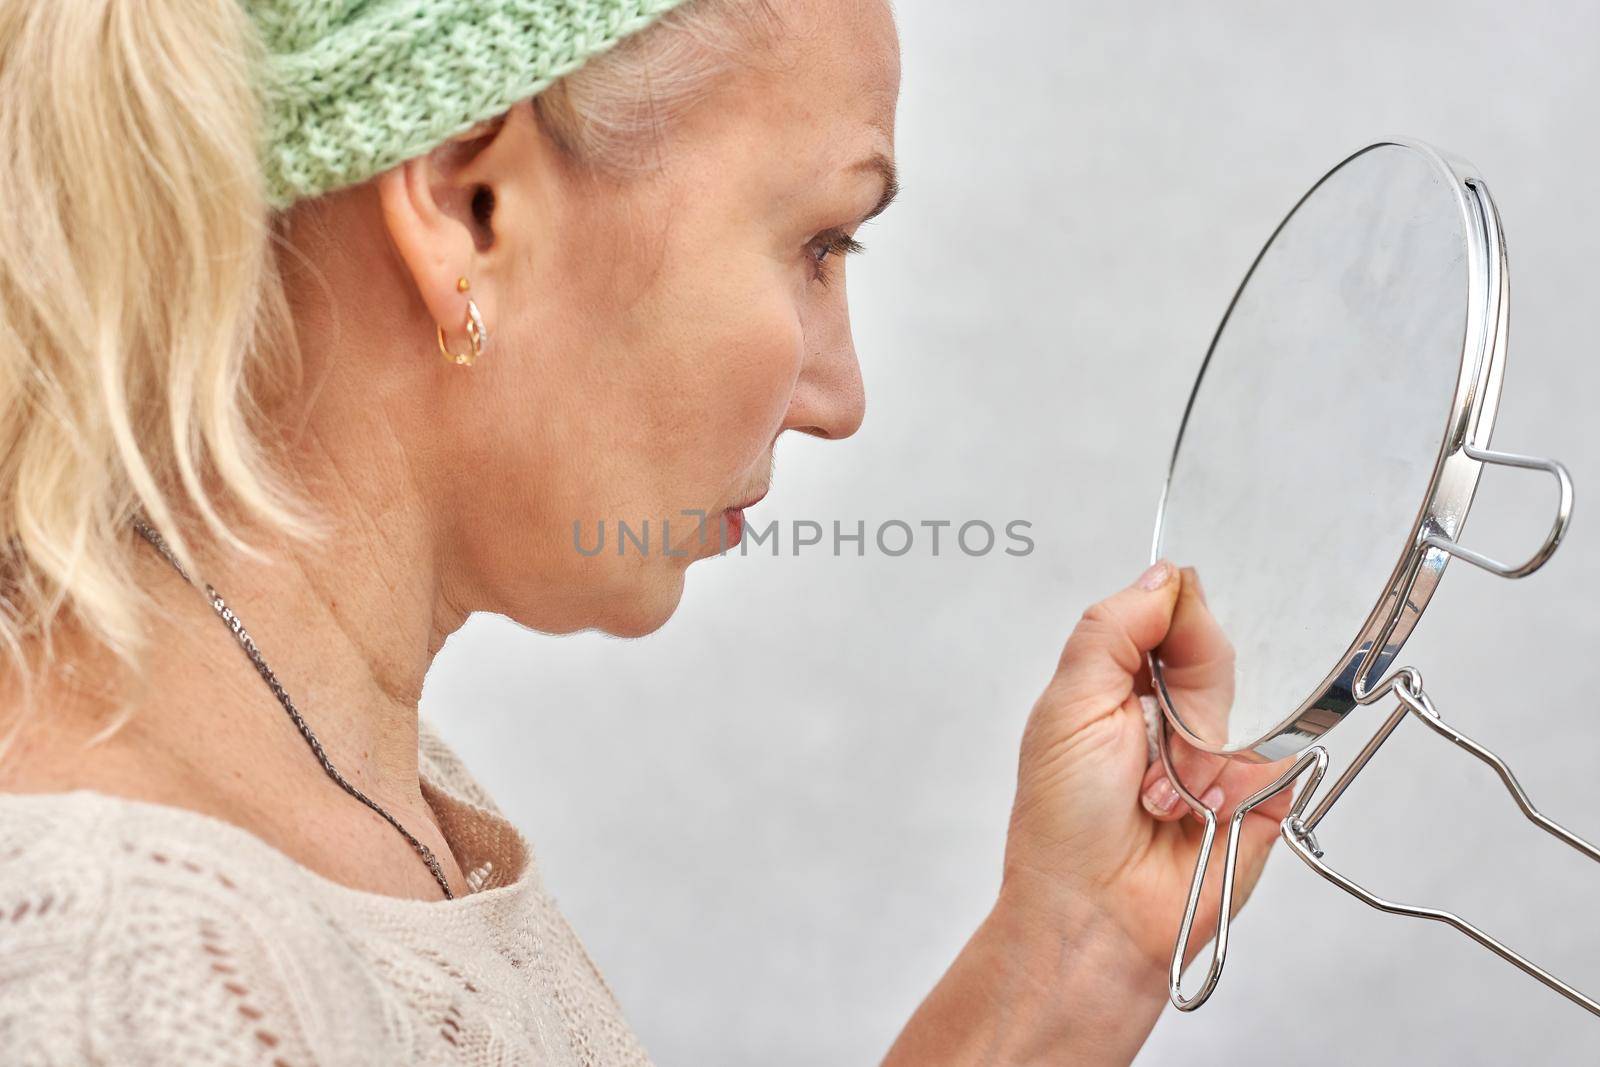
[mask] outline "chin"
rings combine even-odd
[[[632,588],[621,593],[608,605],[604,617],[595,624],[594,628],[616,637],[633,638],[646,636],[658,630],[668,622],[681,603],[685,582],[684,570],[669,566],[660,573],[642,574]]]

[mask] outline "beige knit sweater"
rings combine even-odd
[[[85,792],[0,796],[0,1062],[9,1067],[38,1064],[197,1065],[384,1065],[646,1065],[648,1061],[593,963],[541,884],[531,848],[425,722],[419,752],[424,790],[471,890],[452,901],[407,900],[347,888],[309,870],[243,829],[201,813]]]

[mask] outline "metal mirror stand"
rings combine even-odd
[[[1408,596],[1399,596],[1391,622],[1371,644],[1355,673],[1354,697],[1359,705],[1372,705],[1393,693],[1400,703],[1308,815],[1307,811],[1327,772],[1330,754],[1320,743],[1303,751],[1283,775],[1239,804],[1230,821],[1223,866],[1217,928],[1208,972],[1198,991],[1186,998],[1181,989],[1184,962],[1216,834],[1217,818],[1180,780],[1172,761],[1170,709],[1163,709],[1158,749],[1167,775],[1188,807],[1203,818],[1205,826],[1169,972],[1169,997],[1178,1010],[1191,1011],[1205,1003],[1216,987],[1225,963],[1241,827],[1249,812],[1306,776],[1305,784],[1279,828],[1293,852],[1323,878],[1380,911],[1446,923],[1594,1015],[1600,1015],[1600,1002],[1571,986],[1460,916],[1450,911],[1388,901],[1327,865],[1314,831],[1352,782],[1408,714],[1494,769],[1524,815],[1543,830],[1599,863],[1600,849],[1539,812],[1506,763],[1494,753],[1441,719],[1424,689],[1421,675],[1414,667],[1401,667],[1375,686],[1367,686],[1367,671],[1393,630]],[[1504,578],[1522,578],[1538,570],[1556,551],[1571,521],[1573,485],[1566,467],[1554,460],[1493,451],[1472,445],[1465,430],[1451,448],[1478,463],[1548,472],[1558,481],[1559,499],[1555,521],[1537,552],[1521,565],[1507,565],[1463,546],[1438,531],[1424,528],[1406,557],[1403,581],[1406,594],[1426,565],[1442,565],[1444,556],[1454,556]],[[1494,343],[1505,343],[1505,309],[1503,297],[1495,297],[1500,306],[1489,312],[1498,326]],[[1488,204],[1487,192],[1475,178],[1467,183]],[[1498,227],[1491,207],[1488,223]]]

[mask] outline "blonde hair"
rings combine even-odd
[[[251,558],[262,557],[223,517],[233,509],[297,539],[316,539],[324,532],[315,510],[276,467],[260,399],[297,381],[299,362],[279,265],[282,220],[268,208],[258,154],[261,119],[253,80],[260,45],[238,0],[75,0],[49,3],[0,0],[0,435],[0,678],[11,669],[28,708],[33,675],[53,662],[55,630],[70,622],[139,677],[149,599],[133,578],[131,517],[142,511],[190,574],[196,573],[176,516],[195,515],[215,541]],[[648,166],[672,121],[708,92],[718,73],[753,53],[778,20],[767,0],[691,0],[538,95],[532,106],[566,151],[599,170],[629,173]]]

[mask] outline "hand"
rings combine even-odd
[[[1001,889],[995,908],[902,1033],[886,1063],[1129,1063],[1166,1002],[1167,973],[1204,825],[1173,790],[1159,761],[1149,763],[1140,694],[1150,692],[1146,654],[1159,646],[1169,682],[1204,737],[1224,737],[1233,688],[1233,651],[1205,602],[1197,577],[1162,560],[1131,586],[1088,609],[1067,641],[1055,674],[1032,710],[1023,737]],[[1219,833],[1189,948],[1190,960],[1214,933],[1225,827],[1238,803],[1280,775],[1288,763],[1250,764],[1206,754],[1173,737],[1174,768],[1190,791],[1218,813]],[[1234,909],[1250,896],[1292,797],[1288,789],[1249,813],[1242,825]]]
[[[1088,609],[1067,641],[1056,672],[1034,707],[1024,733],[1000,899],[1005,906],[1023,909],[1044,924],[1056,920],[1065,929],[1088,928],[1124,948],[1129,981],[1156,974],[1163,989],[1204,825],[1170,785],[1160,761],[1148,762],[1145,724],[1139,696],[1151,692],[1146,654],[1159,646],[1169,686],[1192,727],[1209,739],[1224,741],[1234,682],[1233,650],[1207,605],[1196,574],[1161,560],[1130,586]],[[1185,963],[1193,959],[1215,930],[1220,870],[1227,824],[1239,802],[1280,776],[1289,763],[1253,764],[1204,753],[1172,735],[1174,768],[1191,793],[1219,814],[1218,838]],[[1233,900],[1241,908],[1256,883],[1293,795],[1286,789],[1245,816]]]

